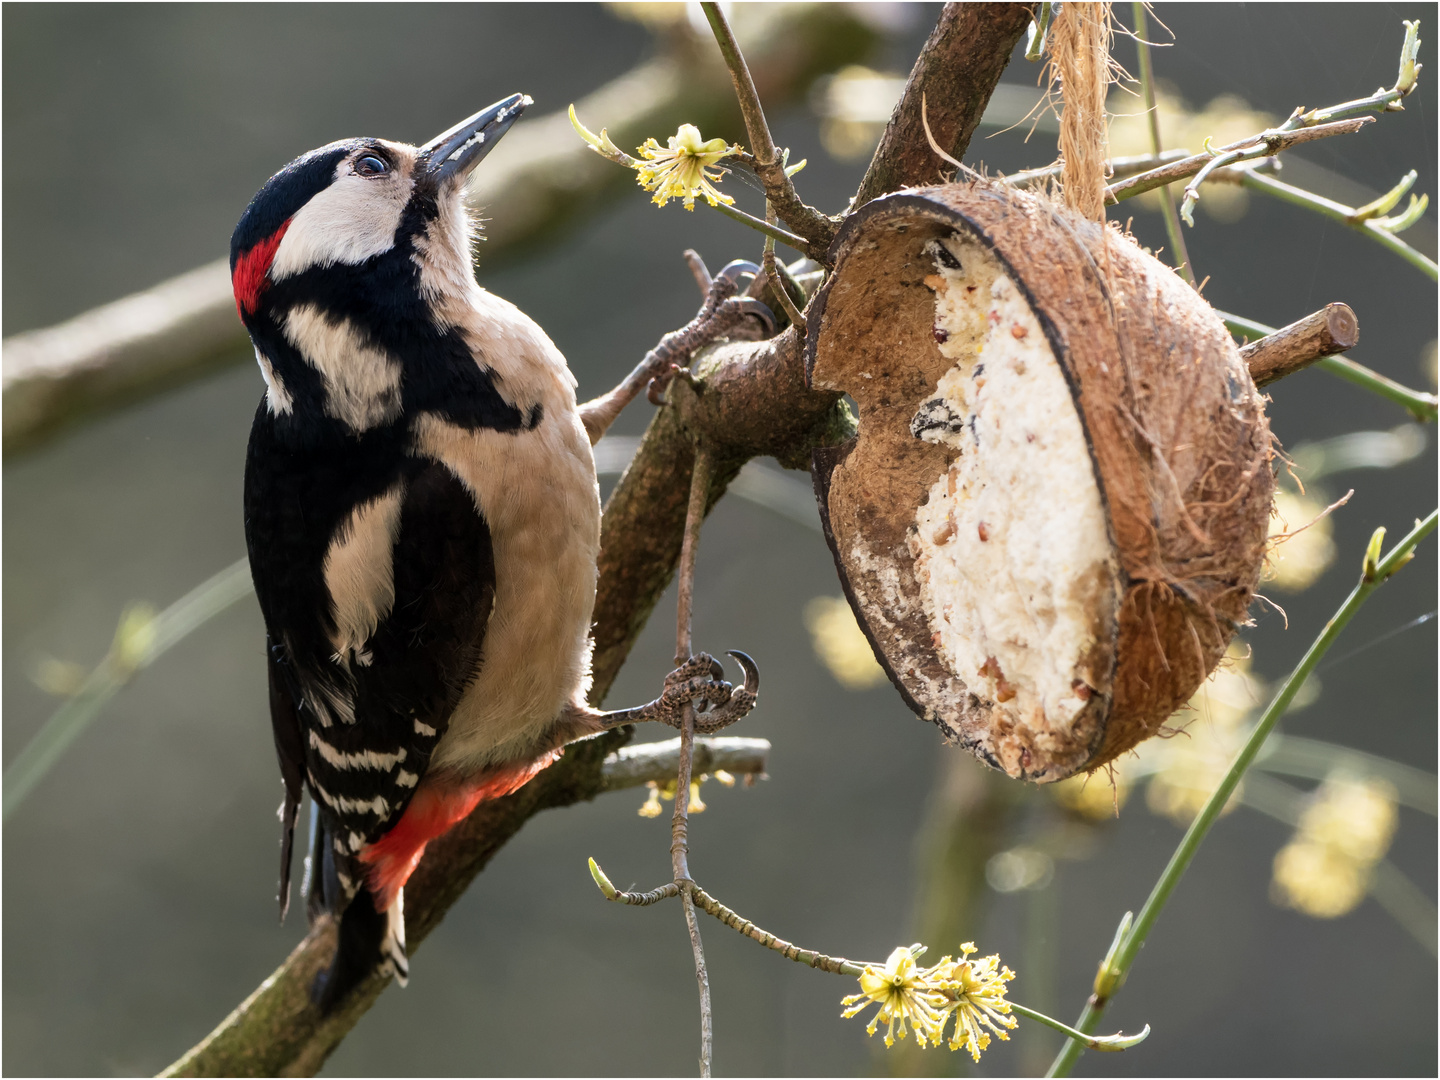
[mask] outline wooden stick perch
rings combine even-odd
[[[1347,351],[1359,342],[1358,320],[1352,309],[1344,303],[1333,303],[1320,310],[1242,348],[1239,353],[1248,367],[1257,387],[1262,387],[1299,370],[1320,359]]]

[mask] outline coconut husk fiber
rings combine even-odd
[[[892,681],[913,710],[984,761],[1016,777],[1044,783],[1097,768],[1158,732],[1218,663],[1237,628],[1245,622],[1263,561],[1273,489],[1272,439],[1260,397],[1224,324],[1196,292],[1123,233],[1037,195],[980,181],[897,192],[870,202],[847,219],[832,248],[835,268],[807,318],[807,378],[814,387],[845,391],[859,406],[859,434],[845,445],[816,452],[813,471],[822,520],[850,604]],[[911,545],[917,511],[958,451],[912,436],[910,422],[953,364],[937,346],[935,293],[924,283],[934,264],[926,243],[956,233],[973,238],[992,254],[1029,304],[1065,377],[1082,427],[1105,515],[1120,586],[1087,614],[1094,691],[1071,722],[1059,727],[1013,723],[987,696],[983,678],[949,669],[924,608]]]

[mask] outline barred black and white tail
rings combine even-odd
[[[319,974],[312,988],[312,998],[327,1014],[376,971],[391,975],[403,986],[407,984],[409,971],[404,929],[403,888],[386,911],[376,911],[373,895],[362,883],[354,860],[337,856],[326,827],[312,816],[312,846],[305,870],[308,893],[307,911],[312,922],[321,913],[342,911],[336,953],[329,968]]]

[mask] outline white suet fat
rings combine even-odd
[[[943,356],[955,362],[917,413],[911,430],[923,439],[953,448],[957,454],[917,511],[910,542],[927,617],[943,660],[994,710],[1044,743],[1048,731],[1065,731],[1109,673],[1095,670],[1097,612],[1113,610],[1120,583],[1104,508],[1085,434],[1064,374],[1032,309],[994,257],[979,244],[958,235],[930,244],[936,272],[925,279],[935,294],[935,337]]]

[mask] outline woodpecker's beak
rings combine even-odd
[[[454,177],[464,178],[494,146],[533,100],[527,95],[517,93],[489,106],[433,139],[421,148],[428,174],[438,185]]]

